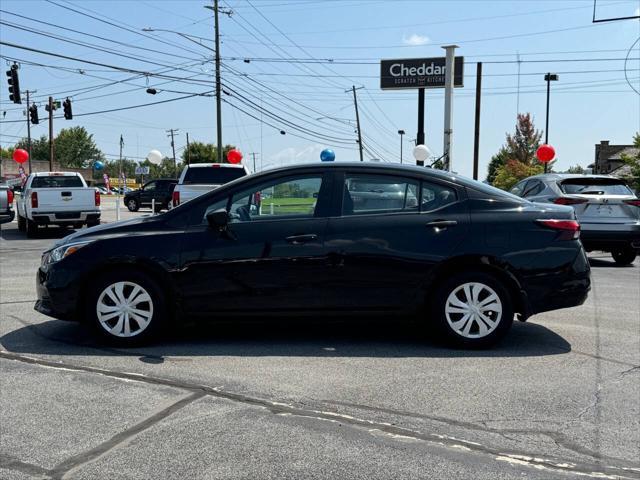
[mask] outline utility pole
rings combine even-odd
[[[54,110],[53,105],[53,97],[49,96],[48,102],[49,120],[49,157],[50,155],[49,163],[49,167],[50,171],[53,171],[54,153],[53,125],[53,114]]]
[[[174,172],[177,168],[177,164],[175,152],[175,148],[174,135],[179,129],[172,129],[165,131],[170,134],[166,136],[171,138],[171,145],[173,153]]]
[[[481,101],[482,64],[483,62],[477,62],[476,89],[475,119],[474,146],[473,169],[473,179],[478,181],[479,157],[479,147],[480,125]]]
[[[29,159],[28,157],[29,174],[33,173],[32,172],[31,145],[31,131],[30,127],[31,123],[30,114],[31,114],[30,109],[30,91],[26,89],[27,116],[26,114],[27,120],[27,134],[28,134],[27,138],[28,142],[27,145],[28,153]]]
[[[445,91],[444,134],[444,139],[443,156],[445,163],[446,170],[452,171],[452,156],[451,152],[452,138],[452,118],[453,96],[455,69],[455,53],[456,45],[442,46],[446,51]]]
[[[547,73],[544,78],[547,83],[546,109],[546,114],[545,137],[545,144],[549,145],[548,144],[549,122],[550,97],[550,81],[557,81],[559,77],[557,74]],[[547,173],[548,167],[548,162],[544,162],[544,173]]]
[[[119,146],[120,144],[119,153],[119,180],[118,184],[122,186],[122,192],[124,193],[125,184],[122,177],[122,154],[124,143],[123,136],[121,133],[120,138]],[[120,197],[120,193],[117,193],[116,198],[116,220],[119,221],[120,219],[120,203],[119,201]]]
[[[187,149],[187,153],[186,157],[187,165],[190,165],[190,147],[189,138],[189,134],[190,133],[186,132],[186,139]]]
[[[220,52],[219,29],[219,4],[218,0],[214,0],[214,6],[206,6],[204,7],[214,11],[215,33],[215,72],[216,94],[216,107],[217,129],[217,159],[218,163],[223,163],[222,123],[221,116],[221,90],[220,67]],[[221,12],[231,16],[231,10]]]
[[[401,129],[397,131],[400,136],[400,164],[403,164],[403,136],[405,133],[405,131]]]
[[[358,137],[359,151],[360,161],[363,162],[363,149],[360,124],[358,107],[357,100],[356,90],[362,89],[363,87],[356,88],[355,86],[352,86],[352,89],[354,101],[356,117],[357,129]],[[349,90],[344,91],[349,93]]]
[[[250,155],[252,156],[253,160],[253,173],[256,173],[256,154],[258,154],[258,152],[251,152]]]

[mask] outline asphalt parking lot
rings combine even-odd
[[[584,306],[537,315],[525,323],[516,323],[507,338],[495,349],[479,351],[452,350],[417,334],[410,324],[391,317],[383,321],[305,318],[284,322],[228,322],[176,328],[164,342],[132,350],[112,348],[97,344],[86,329],[76,324],[50,319],[34,311],[35,275],[42,251],[68,231],[53,228],[28,241],[13,223],[1,227],[0,252],[0,479],[74,479],[363,478],[538,479],[561,478],[640,478],[640,261],[626,268],[617,268],[607,254],[591,253],[593,289]],[[103,221],[114,220],[113,198],[103,201]],[[151,214],[150,208],[133,214],[122,209],[122,218]]]

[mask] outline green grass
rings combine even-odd
[[[289,197],[285,198],[275,197],[273,198],[266,198],[262,200],[262,208],[263,214],[269,214],[270,210],[270,204],[274,204],[274,214],[294,214],[299,213],[304,214],[311,213],[314,205],[317,199],[311,197],[309,198],[291,198]]]

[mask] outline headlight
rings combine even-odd
[[[55,248],[49,252],[45,253],[43,259],[43,263],[49,264],[57,262],[79,250],[81,248],[91,243],[93,243],[89,241],[85,242],[80,242],[63,245]]]

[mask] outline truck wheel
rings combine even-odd
[[[486,273],[478,271],[471,271],[452,276],[443,283],[432,298],[431,315],[437,329],[449,343],[458,346],[474,348],[485,348],[494,344],[504,336],[512,325],[514,315],[510,294],[503,284],[495,277]]]
[[[36,236],[38,231],[38,227],[36,223],[28,219],[26,219],[26,234],[28,238],[32,238]]]
[[[127,207],[129,211],[134,212],[138,211],[139,210],[139,206],[138,201],[132,198],[127,201]]]
[[[87,222],[87,228],[90,228],[95,226],[100,225],[100,220],[96,221]]]
[[[611,254],[616,264],[621,265],[628,265],[633,263],[637,255],[636,251],[630,246],[627,246],[614,251],[613,250]]]
[[[18,230],[21,232],[25,232],[26,230],[26,222],[25,218],[19,215],[17,217]]]

